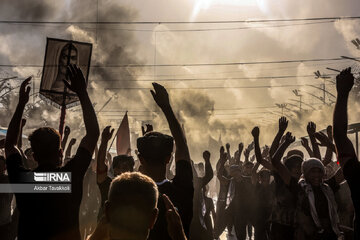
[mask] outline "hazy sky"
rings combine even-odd
[[[275,107],[275,103],[288,103],[287,107],[294,112],[284,111],[288,116],[294,118],[293,131],[304,134],[303,128],[310,118],[318,122],[319,128],[323,128],[330,124],[332,107],[323,107],[321,101],[309,95],[322,96],[322,92],[312,87],[304,86],[274,87],[282,85],[322,84],[322,80],[312,77],[314,71],[318,70],[322,73],[334,74],[325,67],[341,68],[353,65],[354,61],[340,61],[338,62],[322,62],[221,66],[126,68],[109,68],[93,71],[89,78],[92,98],[98,110],[112,95],[118,94],[100,115],[101,128],[110,123],[114,125],[118,123],[110,118],[121,118],[121,114],[104,111],[129,110],[131,128],[138,130],[142,119],[152,119],[154,124],[161,130],[167,128],[161,114],[151,112],[158,111],[147,90],[119,90],[119,88],[150,88],[153,78],[170,88],[186,88],[182,90],[170,90],[174,107],[184,124],[189,139],[194,142],[203,141],[202,147],[206,146],[209,136],[217,139],[221,133],[224,141],[235,143],[242,139],[248,140],[251,129],[255,124],[270,126],[271,135],[276,130],[275,126],[281,110]],[[359,20],[342,20],[334,22],[324,21],[304,25],[304,22],[289,23],[225,24],[201,24],[111,25],[92,25],[0,24],[0,64],[42,64],[45,50],[46,37],[51,37],[91,42],[95,45],[91,65],[136,64],[182,64],[248,62],[325,58],[336,58],[340,56],[359,56],[358,51],[350,41],[360,35]],[[167,0],[147,0],[97,1],[90,0],[74,1],[24,1],[4,0],[0,10],[1,20],[72,21],[178,21],[224,21],[256,19],[279,19],[325,17],[359,16],[360,2],[356,0],[341,1],[335,0],[302,1],[284,0],[183,0],[179,1]],[[14,75],[24,77],[28,75],[41,73],[41,68],[17,68],[2,68],[1,76]],[[297,107],[299,98],[292,93],[292,89],[301,89],[304,103],[303,108],[317,110],[300,114]],[[49,123],[57,127],[58,110],[48,107],[46,112],[41,114],[43,118],[50,118]],[[173,30],[193,30],[195,29],[223,29],[208,31],[170,31]],[[334,87],[329,81],[326,88],[331,92],[336,93]],[[297,76],[291,78],[271,79],[270,76]],[[68,117],[69,123],[78,118],[70,113]],[[247,88],[255,86],[274,86],[271,88]],[[40,77],[34,81],[37,89],[40,84]],[[192,80],[162,81],[175,78]],[[273,137],[269,136],[262,136],[267,141]],[[330,101],[331,97],[326,96],[326,101]],[[134,110],[148,112],[130,112]]]

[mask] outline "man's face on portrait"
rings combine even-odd
[[[67,47],[61,51],[61,55],[59,61],[59,67],[60,73],[65,75],[67,73],[68,59],[68,54],[69,48]],[[77,64],[77,59],[78,55],[77,54],[77,50],[75,49],[71,49],[70,55],[69,64]]]

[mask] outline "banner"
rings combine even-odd
[[[118,155],[131,155],[130,136],[130,132],[128,118],[127,112],[126,112],[122,121],[117,132],[116,141],[117,156]]]

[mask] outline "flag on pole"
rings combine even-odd
[[[117,132],[116,140],[116,144],[117,154],[120,155],[131,155],[130,136],[130,132],[128,119],[127,110],[126,112],[121,123]]]

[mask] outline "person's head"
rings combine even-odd
[[[78,60],[78,51],[74,45],[70,43],[67,43],[62,49],[59,58],[59,70],[58,68],[59,73],[65,75],[67,72],[67,66],[70,64],[77,64]],[[70,56],[69,58],[68,60],[68,56]]]
[[[318,186],[322,183],[325,172],[325,169],[323,164],[319,159],[315,158],[309,158],[303,162],[301,167],[305,180],[313,186]]]
[[[62,160],[62,151],[60,143],[61,143],[61,138],[59,132],[52,128],[48,127],[43,127],[34,131],[28,138],[30,142],[31,148],[33,153],[33,157],[36,162],[38,162],[39,166],[44,165],[56,167],[60,165]]]
[[[245,176],[251,176],[252,170],[254,166],[255,165],[251,162],[248,161],[244,163],[243,166],[243,170],[242,174]]]
[[[0,156],[0,174],[4,174],[4,173],[6,169],[6,164],[4,156]]]
[[[286,156],[287,158],[293,155],[298,155],[302,157],[304,160],[304,154],[301,150],[295,149],[291,149],[293,150],[289,150]]]
[[[117,176],[125,172],[133,172],[134,168],[135,162],[132,156],[124,155],[118,155],[113,158],[112,167],[114,171],[114,176]]]
[[[230,176],[234,178],[236,182],[237,181],[241,181],[242,177],[242,173],[241,169],[239,165],[231,165],[230,168]]]
[[[270,182],[271,172],[269,170],[265,169],[261,169],[258,174],[259,178],[260,185],[261,184],[266,186],[270,184]]]
[[[133,239],[147,239],[149,232],[153,227],[156,221],[158,213],[157,205],[158,195],[158,189],[154,181],[147,176],[137,172],[127,172],[115,177],[111,184],[108,195],[108,199],[105,204],[105,215],[110,227],[110,239],[114,239],[127,237]]]
[[[150,168],[165,167],[167,163],[169,163],[173,149],[173,137],[168,135],[157,132],[148,132],[143,137],[139,137],[137,140],[138,156],[142,166],[145,171],[149,171]]]
[[[303,161],[303,158],[299,155],[298,155],[295,154],[288,157],[284,158],[284,165],[287,167],[291,174],[291,176],[297,179],[299,179],[301,176],[301,165]]]

